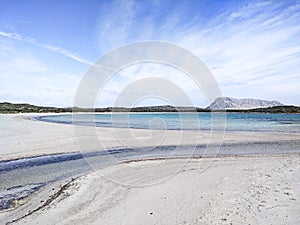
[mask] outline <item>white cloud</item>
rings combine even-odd
[[[243,19],[228,23],[224,18],[224,22],[219,23],[218,28],[212,27],[210,31],[201,36],[196,32],[192,32],[181,40],[180,43],[193,51],[205,61],[219,82],[224,95],[251,97],[254,95],[259,98],[271,98],[276,95],[280,99],[285,99],[285,92],[291,94],[297,95],[297,90],[293,87],[295,83],[300,83],[300,76],[296,79],[290,79],[290,74],[298,74],[299,68],[300,47],[300,42],[298,38],[300,33],[300,21],[299,14],[293,13],[288,14],[286,9],[280,9],[280,5],[273,4],[272,6],[268,3],[259,6],[255,5],[238,11],[236,15],[244,15]],[[280,86],[282,96],[267,90],[273,90]],[[254,86],[265,87],[259,89]],[[263,24],[266,20],[268,23]],[[244,18],[247,14],[247,19]],[[284,83],[281,82],[284,78]]]
[[[31,72],[45,72],[49,70],[49,68],[42,62],[28,53],[24,53],[26,54],[16,56],[13,58],[2,57],[4,56],[0,54],[0,59],[1,63],[0,67],[1,75],[8,78],[14,74],[19,73],[17,74],[23,73],[23,74]]]
[[[98,24],[95,29],[98,42],[102,53],[124,44],[136,41],[149,40],[167,41],[185,47],[204,61],[214,74],[224,95],[229,95],[235,97],[250,97],[271,99],[276,98],[284,102],[292,98],[295,104],[300,104],[299,99],[294,96],[299,96],[297,87],[300,82],[299,70],[300,52],[300,3],[296,1],[292,3],[277,1],[259,1],[240,3],[234,7],[225,7],[223,12],[207,20],[196,9],[194,15],[192,10],[183,3],[179,3],[172,8],[164,11],[160,2],[146,4],[153,4],[157,12],[146,15],[147,10],[142,2],[130,1],[106,2],[99,12]],[[148,77],[161,77],[169,80],[179,85],[196,103],[203,102],[201,92],[188,77],[167,67],[158,65],[142,65],[129,67],[121,71],[109,82],[102,94],[106,105],[112,104],[118,93],[133,82]],[[60,54],[79,62],[90,65],[89,61],[72,52],[60,47],[40,43],[31,38],[25,37],[17,33],[11,33],[0,31],[1,36],[20,41]],[[28,57],[29,62],[19,60],[16,65],[24,71],[48,69],[36,59]],[[13,63],[9,62],[6,65],[12,67]]]
[[[134,0],[128,1],[112,1],[106,4],[102,7],[102,11],[99,15],[98,22],[96,29],[98,35],[97,40],[98,38],[98,43],[100,48],[106,50],[124,44],[129,37],[131,29],[134,25],[135,16],[138,12],[138,8]]]
[[[137,12],[132,12],[133,8],[138,8],[138,3],[130,4],[130,8],[123,10],[116,8],[106,17],[102,17],[102,24],[106,24],[99,33],[101,38],[105,40],[113,47],[136,40],[136,31],[147,34],[149,39],[167,40],[185,47],[200,57],[212,71],[216,78],[224,95],[252,97],[251,89],[255,91],[256,98],[272,98],[274,87],[280,87],[288,93],[297,95],[297,90],[293,87],[295,83],[300,83],[300,78],[295,77],[299,72],[300,44],[300,31],[299,2],[290,5],[275,1],[250,2],[241,7],[231,8],[210,20],[204,24],[200,22],[201,15],[194,15],[190,21],[182,22],[189,12],[180,4],[157,22],[156,14],[150,15],[140,25]],[[145,67],[137,69],[127,69],[126,73],[122,73],[122,78],[116,79],[111,88],[118,90],[136,80],[148,76],[159,76],[173,81],[185,88],[190,95],[195,90],[189,82],[185,81],[182,76],[162,68],[159,74],[154,75]],[[122,22],[116,21],[115,16],[121,14]],[[284,99],[284,91],[282,96],[276,95],[280,99]],[[259,90],[255,86],[265,87]],[[116,25],[116,30],[112,29]],[[198,97],[194,95],[195,100]]]
[[[15,33],[0,31],[0,35],[4,37],[20,41],[39,47],[52,51],[65,56],[75,61],[88,65],[92,65],[92,62],[89,61],[81,57],[77,54],[63,48],[46,44],[39,43],[39,42],[32,38],[26,37],[23,36],[17,33]]]
[[[61,73],[53,72],[34,74],[32,74],[29,78],[21,74],[14,74],[14,76],[5,79],[5,82],[0,84],[0,91],[1,101],[24,102],[42,105],[66,106],[72,106],[73,104],[74,98],[80,79],[79,77],[72,74]]]
[[[66,106],[72,106],[73,104],[75,93],[80,80],[79,74],[73,74],[59,71],[57,68],[53,69],[48,65],[29,51],[27,49],[19,48],[17,50],[15,46],[0,46],[0,97],[0,101],[22,102],[43,105]]]
[[[117,98],[121,95],[123,91],[131,85],[133,85],[136,83],[142,83],[143,85],[139,87],[141,91],[137,91],[135,86],[132,86],[133,90],[131,90],[132,95],[139,96],[141,99],[143,96],[143,89],[149,88],[148,78],[160,78],[169,81],[169,83],[176,86],[178,90],[182,91],[187,94],[194,106],[195,105],[203,104],[207,105],[207,102],[201,90],[188,75],[179,70],[168,65],[163,64],[159,63],[152,63],[148,62],[146,63],[136,64],[128,66],[112,76],[110,80],[106,84],[103,90],[99,93],[98,100],[99,103],[108,103],[108,98],[111,106],[113,105]],[[176,96],[178,92],[174,89],[171,90],[166,87],[161,91],[170,94]]]

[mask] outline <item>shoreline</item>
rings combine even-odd
[[[136,148],[148,146],[153,146],[153,143],[160,143],[161,146],[178,145],[212,144],[249,142],[278,141],[300,140],[300,133],[263,132],[231,131],[210,133],[209,131],[188,130],[184,131],[178,130],[150,130],[146,129],[97,127],[75,126],[83,131],[75,133],[74,125],[68,124],[47,122],[30,119],[36,116],[51,115],[49,114],[38,114],[22,114],[0,115],[0,117],[3,121],[3,133],[0,137],[0,146],[3,150],[0,159],[0,161],[13,160],[20,158],[65,153],[89,152],[89,151],[113,149],[125,147],[131,147]],[[101,144],[88,143],[91,138],[84,133],[101,136]],[[130,140],[131,134],[136,140]],[[119,137],[115,136],[117,130]],[[162,138],[162,131],[164,136]],[[81,149],[83,145],[84,149]]]
[[[32,214],[16,220],[16,224],[22,224],[27,222],[49,224],[54,224],[59,221],[63,224],[69,224],[70,220],[74,224],[114,224],[118,221],[137,222],[142,220],[147,224],[154,224],[150,216],[159,215],[154,221],[177,221],[183,218],[188,222],[195,224],[194,209],[207,211],[206,207],[212,208],[208,215],[212,213],[216,216],[197,217],[199,221],[213,222],[215,217],[219,217],[215,224],[226,224],[230,221],[239,221],[255,222],[258,218],[263,219],[266,215],[276,224],[280,224],[281,220],[275,217],[276,213],[287,214],[286,220],[294,222],[288,224],[297,224],[298,218],[295,210],[299,210],[299,187],[294,181],[280,191],[275,200],[269,199],[269,195],[275,193],[283,178],[288,180],[290,176],[297,176],[300,171],[300,155],[276,156],[224,157],[212,160],[205,158],[193,158],[180,170],[173,176],[154,185],[147,185],[147,179],[161,179],[161,172],[163,168],[167,171],[172,170],[185,159],[163,159],[123,162],[101,170],[100,174],[94,171],[68,182],[71,184],[52,200],[49,205],[38,209]],[[228,192],[236,188],[240,190],[237,194],[248,198],[254,207],[248,212],[247,206],[243,202],[243,198],[237,198],[238,203],[232,203],[234,212],[244,213],[245,218],[226,210],[229,214],[223,213],[226,202],[214,202],[213,199],[223,198],[225,199],[234,193]],[[173,204],[174,199],[181,199],[182,204],[194,204],[199,201],[198,208],[193,207],[180,213],[180,217],[173,218],[167,212],[178,212],[177,206]],[[217,187],[212,188],[212,185],[218,184],[224,177],[229,176],[229,181],[237,180],[232,183],[224,181],[227,188]],[[137,212],[127,211],[136,204],[144,205]],[[257,198],[250,195],[257,191],[263,193]],[[282,207],[269,208],[275,205],[287,205],[289,211]],[[87,205],[88,199],[96,195],[97,199]],[[201,165],[205,167],[207,163],[211,164],[208,170],[201,170]],[[253,190],[248,194],[244,192],[249,185]],[[141,182],[142,186],[138,187],[133,186],[137,182]],[[210,193],[218,194],[214,198],[210,199]],[[111,196],[104,198],[107,193],[115,193]],[[122,180],[128,184],[120,186]],[[207,192],[200,192],[195,186]],[[239,181],[239,186],[235,186],[236,181]],[[252,185],[254,180],[258,186]],[[282,172],[271,173],[278,170]],[[265,198],[267,202],[261,203]],[[129,178],[124,178],[125,173]],[[51,222],[46,220],[51,217]],[[193,186],[187,186],[190,182]],[[149,202],[149,194],[152,200]],[[257,174],[267,174],[262,176]],[[116,179],[112,182],[108,180]],[[201,182],[205,179],[206,183]],[[154,173],[156,177],[152,178]],[[262,182],[260,187],[259,182]]]
[[[279,153],[263,154],[217,154],[216,156],[206,155],[198,156],[200,155],[192,156],[178,156],[172,157],[146,158],[127,160],[129,161],[127,162],[136,161],[152,160],[171,159],[181,159],[190,158],[194,159],[205,158],[214,158],[233,157],[237,157],[235,158],[244,157],[270,157],[275,156],[273,157],[281,156],[300,155],[300,151],[299,153],[294,152],[290,152],[286,153],[278,152]],[[3,163],[7,163],[14,162],[22,160],[27,160],[45,157],[56,156],[66,156],[74,154],[83,154],[80,152],[69,152],[65,153],[55,153],[39,155],[27,156],[19,158],[13,158],[1,161],[0,159],[0,164]],[[257,144],[268,144],[277,143],[277,141],[267,141],[263,142],[256,142],[250,143],[246,142],[238,143],[234,143],[230,146],[238,145]],[[112,150],[126,150],[125,148],[121,148],[119,149],[109,149]],[[94,153],[103,152],[101,151],[97,151],[93,152],[88,152],[90,153]],[[154,146],[144,146],[147,148],[151,148]],[[184,147],[196,147],[194,146],[181,146]],[[126,163],[127,161],[122,161],[122,162]],[[85,159],[85,156],[81,157]],[[171,147],[169,146],[163,146],[166,147]]]
[[[164,161],[181,160],[189,161],[200,160],[213,160],[211,161],[218,160],[216,161],[223,160],[234,159],[234,160],[257,159],[262,159],[260,160],[268,159],[272,159],[298,157],[300,158],[300,153],[288,153],[286,154],[280,153],[278,154],[273,154],[267,155],[263,154],[259,155],[256,154],[252,155],[229,155],[207,156],[187,156],[165,157],[141,158],[124,160],[112,165],[103,168],[100,170],[105,170],[111,167],[135,163],[143,163]],[[76,180],[96,172],[92,170],[85,173],[79,174],[77,176],[73,176],[63,179],[59,179],[55,181],[51,181],[47,184],[42,185],[38,190],[33,192],[36,193],[45,188],[51,188],[55,186],[59,185],[59,187],[64,187],[66,190],[65,186]],[[32,194],[27,197],[17,200],[24,203],[17,204],[17,207],[13,206],[9,208],[0,211],[1,212],[7,212],[12,211],[23,205],[26,202],[28,202],[28,198],[33,198]],[[51,197],[51,201],[59,196],[56,191]],[[34,211],[44,207],[43,203],[38,209]],[[42,202],[47,202],[49,199],[41,201]],[[53,198],[53,195],[57,196],[57,197]]]
[[[194,113],[201,114],[201,113],[208,114],[205,112],[170,112],[108,112],[102,113],[98,112],[92,113],[94,112],[79,112],[71,113],[73,112],[69,113],[59,113],[53,114],[51,113],[47,114],[43,114],[36,116],[32,115],[34,116],[28,115],[28,119],[35,121],[48,122],[48,123],[61,124],[77,126],[90,126],[88,125],[75,125],[71,123],[65,122],[47,120],[40,118],[43,117],[61,115],[81,115],[79,114],[88,115],[119,114],[174,114],[196,114]],[[282,134],[296,134],[300,133],[296,131],[291,132],[273,131],[244,130],[225,130],[221,130],[201,129],[157,129],[130,127],[126,128],[122,127],[100,126],[95,126],[101,128],[119,129],[142,130],[147,130],[160,131],[164,130],[175,131],[192,131],[206,133],[216,132],[223,133],[243,133],[247,134],[251,133]],[[280,114],[299,114],[297,113],[277,113]],[[211,112],[214,113],[223,113],[227,114],[227,112]],[[267,114],[273,115],[274,114],[268,113],[264,113]],[[250,113],[244,112],[246,113],[244,114],[252,114]],[[233,113],[237,113],[235,112],[230,112]],[[11,114],[9,115],[13,115],[15,114]]]

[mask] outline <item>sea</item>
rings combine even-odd
[[[36,119],[48,122],[83,125],[91,126],[104,127],[129,128],[142,129],[156,129],[179,130],[199,130],[208,131],[212,130],[221,131],[247,131],[270,132],[275,132],[296,133],[300,132],[300,114],[279,114],[257,113],[114,113],[112,114],[76,114],[45,116],[36,117]]]

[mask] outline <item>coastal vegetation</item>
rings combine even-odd
[[[4,103],[0,103],[0,113],[3,114],[26,113],[65,113],[70,112],[68,113],[75,112],[211,112],[212,110],[205,108],[193,107],[176,107],[168,105],[160,106],[149,106],[128,108],[124,107],[114,107],[94,108],[90,108],[68,107],[64,108],[39,106],[28,104],[17,104],[6,102],[2,102]],[[300,107],[296,106],[274,106],[266,108],[244,109],[227,109],[226,112],[252,113],[300,113]],[[213,110],[215,112],[224,112],[224,110]]]

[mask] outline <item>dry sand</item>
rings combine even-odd
[[[229,157],[193,159],[187,163],[187,159],[153,160],[123,163],[86,175],[74,181],[48,206],[16,222],[18,224],[133,224],[283,224],[300,224],[300,155],[276,156]],[[0,160],[40,155],[66,152],[87,151],[118,147],[135,146],[172,145],[186,145],[216,143],[223,139],[223,143],[292,140],[300,140],[300,134],[280,134],[244,132],[227,132],[223,138],[223,133],[215,133],[211,136],[208,132],[182,131],[166,131],[162,136],[162,131],[151,131],[139,129],[129,129],[95,128],[91,131],[84,127],[75,133],[72,125],[49,123],[29,120],[34,114],[26,115],[0,115],[1,124],[0,143],[1,153]],[[90,141],[95,132],[102,143]]]

